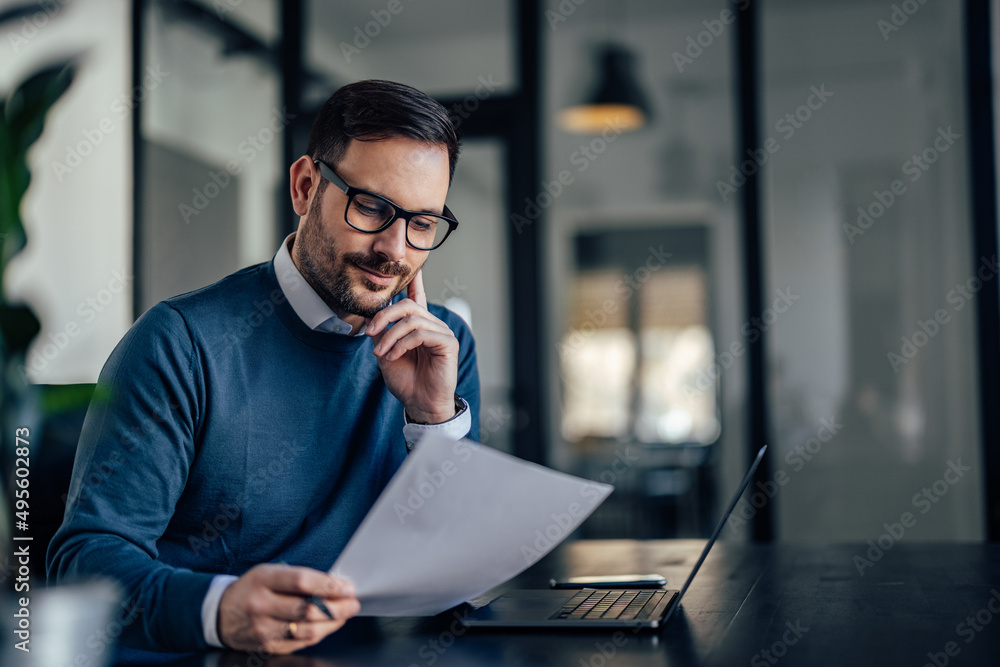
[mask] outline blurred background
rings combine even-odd
[[[617,488],[578,536],[603,538],[706,537],[759,445],[770,444],[766,465],[723,536],[744,539],[865,542],[908,510],[918,516],[912,539],[966,541],[1000,537],[1000,474],[994,413],[998,403],[997,281],[990,36],[997,36],[998,2],[887,3],[881,0],[627,0],[468,1],[356,0],[62,0],[39,4],[1,25],[0,89],[6,93],[43,64],[80,54],[76,80],[50,113],[45,131],[28,156],[33,179],[22,209],[29,244],[10,263],[4,287],[8,300],[29,302],[43,324],[22,369],[32,384],[91,387],[110,351],[136,318],[160,299],[208,284],[244,266],[269,260],[297,222],[288,201],[287,168],[304,151],[311,122],[322,102],[342,84],[373,77],[405,82],[441,100],[459,126],[465,143],[448,200],[462,227],[426,264],[428,300],[448,305],[468,318],[477,340],[483,395],[483,443]],[[51,534],[59,524],[83,407],[46,417],[32,454],[36,531]]]

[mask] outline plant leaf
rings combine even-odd
[[[75,75],[76,67],[72,59],[49,66],[26,79],[7,99],[0,100],[0,290],[2,290],[3,273],[10,259],[25,246],[26,240],[20,213],[21,203],[30,183],[30,175],[27,162],[27,151],[41,134],[47,113],[70,86]]]
[[[26,351],[32,340],[40,330],[40,322],[28,306],[21,304],[0,303],[0,339],[6,358]]]

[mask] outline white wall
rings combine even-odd
[[[48,117],[45,131],[28,156],[33,181],[21,208],[29,244],[11,265],[6,278],[7,297],[28,301],[44,325],[28,356],[29,380],[41,383],[94,382],[108,354],[131,323],[131,116],[127,107],[131,99],[129,16],[129,3],[124,0],[74,0],[51,18],[41,12],[26,24],[9,24],[0,47],[0,89],[8,91],[32,72],[62,57],[83,53],[76,80]],[[66,164],[70,170],[62,171],[57,164]]]
[[[280,85],[275,67],[249,55],[225,55],[218,35],[194,28],[190,22],[172,20],[153,4],[147,19],[146,63],[171,72],[168,83],[151,95],[144,109],[143,130],[145,138],[224,171],[229,164],[238,176],[238,236],[228,241],[238,246],[238,262],[232,266],[215,266],[215,279],[248,265],[269,259],[276,252],[276,205],[290,205],[287,193],[277,191],[288,165],[281,165],[283,134],[290,119],[280,105]],[[181,240],[193,225],[212,225],[212,205],[200,210],[194,206],[194,191],[186,200],[177,202],[177,214],[165,224],[175,224]],[[230,21],[268,13],[269,3],[257,2],[238,5],[223,17]],[[174,287],[174,292],[203,286],[193,284]],[[190,206],[186,215],[180,211],[181,203]],[[207,181],[195,185],[202,192]]]

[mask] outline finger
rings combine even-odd
[[[396,341],[393,346],[382,353],[381,357],[387,361],[395,361],[411,350],[421,347],[425,347],[432,352],[439,352],[450,353],[457,350],[457,339],[452,335],[447,335],[425,329],[416,329]]]
[[[273,600],[261,611],[268,616],[283,622],[310,623],[326,623],[332,621],[344,621],[356,614],[360,609],[360,603],[356,598],[350,597],[324,598],[323,601],[333,618],[329,618],[315,605],[302,598],[282,595],[275,595]]]
[[[288,622],[274,620],[269,626],[265,636],[256,650],[278,655],[289,654],[321,641],[324,637],[342,627],[344,623],[338,622],[331,630],[327,627],[319,628],[319,624]],[[323,625],[329,626],[329,622]]]
[[[327,636],[343,627],[346,620],[302,623],[296,623],[290,639],[288,635],[290,629],[288,622],[281,622],[276,631],[276,636],[293,651],[317,643]]]
[[[316,643],[332,633],[342,628],[348,619],[360,610],[360,604],[353,598],[349,600],[342,599],[328,600],[329,605],[337,607],[338,617],[334,620],[326,619],[314,622],[281,620],[274,618],[267,619],[265,623],[266,630],[257,636],[258,645],[257,650],[264,650],[274,654],[286,654]]]
[[[317,622],[330,620],[317,606],[304,597],[271,593],[264,606],[262,612],[274,618],[286,621],[307,622]],[[336,621],[339,618],[330,604],[324,602]],[[337,601],[345,601],[354,600],[354,598],[339,597],[330,599]]]
[[[446,327],[447,325],[428,310],[411,299],[404,299],[387,307],[375,315],[371,320],[365,330],[368,335],[374,336],[390,326],[389,325],[411,314],[418,314],[423,317],[430,319]]]
[[[433,331],[448,336],[454,336],[453,332],[442,322],[438,320],[420,317],[419,314],[412,314],[395,323],[390,329],[386,330],[374,337],[375,343],[374,351],[376,355],[381,356],[387,351],[391,349],[396,342],[405,336],[416,330],[424,330]]]
[[[415,276],[408,286],[407,293],[408,297],[415,302],[421,307],[425,309],[427,308],[427,303],[426,296],[422,279],[422,268],[416,272]]]
[[[361,605],[357,598],[351,597],[347,598],[330,598],[323,600],[333,616],[333,620],[329,619],[324,615],[320,622],[324,623],[343,622],[356,615],[361,612]]]
[[[322,597],[338,598],[344,596],[353,597],[353,588],[349,582],[334,577],[324,572],[306,567],[288,566],[261,567],[261,576],[265,585],[272,590],[280,593],[304,595],[318,595]]]

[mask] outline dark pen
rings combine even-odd
[[[315,606],[330,620],[335,620],[332,614],[321,597],[317,595],[304,595],[303,598],[306,602]],[[278,564],[288,566],[288,563],[283,561],[279,561]]]
[[[316,595],[308,595],[303,597],[307,602],[313,604],[331,620],[334,620],[334,617],[326,605],[322,598]]]

